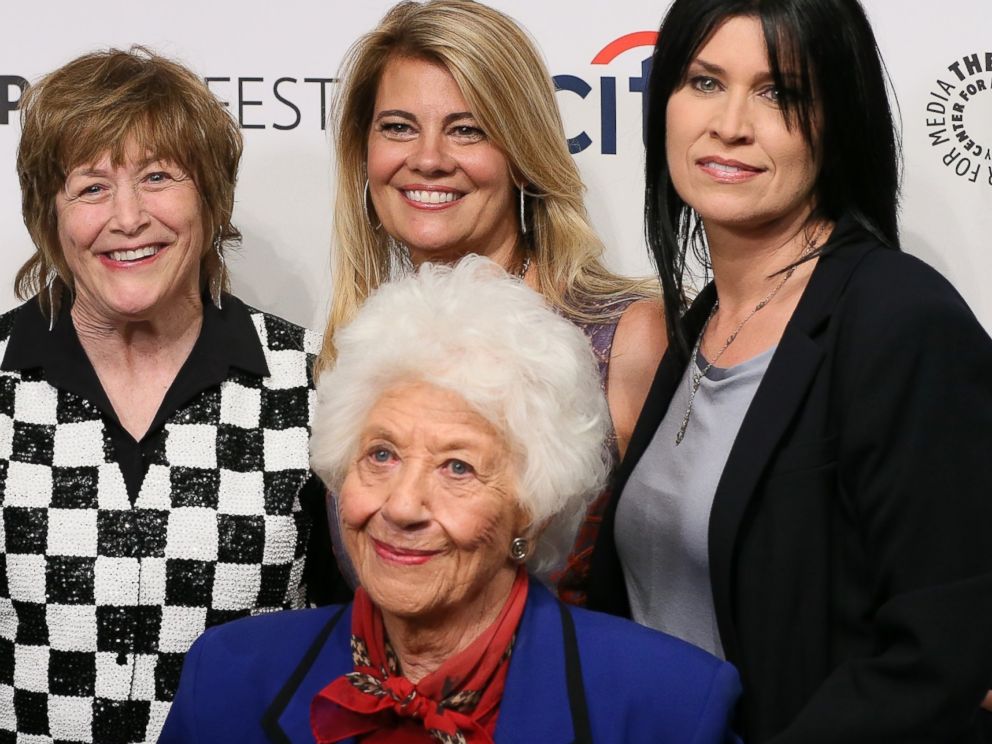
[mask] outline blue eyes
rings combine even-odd
[[[78,199],[87,203],[99,203],[108,202],[120,188],[126,188],[127,179],[119,179],[111,175],[107,176],[103,175],[70,175],[64,187],[65,193],[70,199]],[[141,195],[154,193],[166,190],[172,185],[186,179],[185,174],[178,170],[174,171],[161,170],[147,172],[129,182],[135,194]]]
[[[778,88],[770,87],[763,91],[761,95],[773,103],[778,103],[781,101],[782,95]]]
[[[462,460],[456,458],[452,458],[445,461],[441,466],[441,470],[457,478],[473,475],[475,471],[472,465]],[[369,451],[368,456],[372,463],[379,465],[387,465],[398,458],[390,448],[380,446],[374,448]]]
[[[688,84],[692,89],[704,94],[715,93],[719,91],[722,87],[718,79],[711,76],[705,75],[698,75],[688,79]],[[780,90],[773,86],[769,86],[759,91],[758,95],[766,99],[771,103],[778,104],[784,96]]]
[[[446,465],[448,469],[453,475],[460,476],[470,475],[474,472],[473,468],[468,464],[463,461],[456,459],[452,459],[447,462]]]
[[[718,88],[717,82],[714,78],[707,76],[696,76],[689,81],[691,86],[698,91],[706,93],[711,92],[715,92]]]

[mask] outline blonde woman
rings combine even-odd
[[[432,0],[426,3],[402,2],[390,10],[377,27],[354,44],[345,61],[336,120],[337,192],[334,218],[335,244],[333,302],[317,373],[335,360],[334,331],[349,321],[373,291],[392,276],[425,262],[451,262],[471,252],[486,256],[542,294],[551,306],[584,329],[595,351],[612,418],[613,457],[623,453],[666,342],[663,315],[654,285],[618,277],[601,264],[603,245],[589,224],[583,201],[584,187],[567,147],[550,77],[532,40],[510,17],[472,0]],[[595,538],[601,500],[596,500],[560,582],[561,595],[570,601],[583,604],[586,561]]]

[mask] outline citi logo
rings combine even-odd
[[[642,137],[646,135],[646,115],[647,111],[646,90],[651,67],[651,52],[657,40],[657,31],[640,31],[624,35],[608,43],[592,58],[591,65],[607,66],[621,55],[631,50],[644,47],[649,49],[648,56],[641,61],[639,76],[627,78],[627,92],[641,96],[642,126]],[[599,153],[606,155],[617,155],[617,88],[618,80],[616,76],[604,75],[598,78],[600,109],[598,135]],[[562,74],[552,77],[557,91],[577,95],[584,100],[594,89],[590,82],[576,75]],[[583,152],[598,142],[588,131],[584,130],[568,138],[569,151],[573,154]]]

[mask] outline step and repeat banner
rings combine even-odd
[[[236,1],[149,3],[115,0],[85,4],[56,2],[20,3],[0,9],[5,31],[0,54],[0,310],[14,306],[13,274],[33,249],[21,218],[15,159],[19,130],[17,102],[24,85],[80,54],[94,49],[142,44],[183,62],[202,76],[243,128],[246,145],[238,189],[235,222],[244,233],[244,246],[229,260],[235,292],[252,304],[314,328],[321,328],[328,304],[332,162],[328,124],[338,66],[346,49],[360,34],[372,28],[391,3],[380,0],[255,3]],[[904,152],[902,231],[904,247],[941,270],[963,294],[987,329],[992,329],[992,33],[991,0],[865,0],[891,77],[900,113]],[[642,237],[642,158],[644,85],[654,35],[667,3],[642,0],[494,0],[491,4],[515,17],[537,41],[556,80],[566,129],[588,188],[587,204],[607,247],[607,263],[620,272],[643,275],[652,272]]]

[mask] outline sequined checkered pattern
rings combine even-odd
[[[253,310],[251,315],[263,346],[271,376],[263,379],[234,370],[221,386],[202,392],[168,420],[135,503],[131,504],[100,412],[90,402],[49,385],[39,372],[0,374],[0,744],[155,742],[175,692],[185,651],[206,627],[248,614],[302,606],[302,564],[309,529],[297,496],[308,477],[307,445],[314,398],[309,369],[320,338],[280,319]],[[0,359],[4,353],[16,310],[0,317]]]

